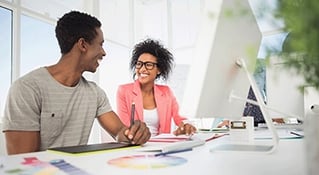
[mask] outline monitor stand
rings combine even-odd
[[[230,100],[240,100],[248,102],[259,106],[265,120],[267,126],[272,135],[272,143],[267,145],[247,144],[243,144],[227,143],[219,145],[215,147],[210,150],[211,152],[218,151],[227,151],[254,152],[267,153],[271,153],[277,149],[279,140],[278,134],[270,117],[268,113],[268,109],[266,105],[263,101],[261,94],[257,87],[257,85],[255,81],[249,72],[246,66],[244,59],[238,59],[235,64],[243,70],[246,74],[251,85],[253,91],[256,97],[257,101],[252,100],[245,98],[239,97],[232,93],[230,95]]]

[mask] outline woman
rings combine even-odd
[[[179,115],[178,111],[179,109],[175,96],[169,87],[165,85],[159,85],[154,82],[159,79],[167,80],[172,69],[173,63],[173,55],[157,41],[151,39],[147,39],[135,45],[130,63],[130,69],[132,70],[133,74],[134,83],[125,84],[119,86],[117,94],[117,111],[122,122],[128,126],[131,124],[131,118],[133,115],[135,120],[140,120],[145,122],[151,131],[152,136],[163,133],[171,133],[171,124],[172,118],[178,127],[173,133],[176,135],[184,134],[189,135],[193,134],[196,130],[196,128],[190,124],[186,122],[186,118]],[[134,112],[131,117],[131,111]]]

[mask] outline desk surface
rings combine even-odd
[[[90,174],[97,175],[104,174],[113,175],[123,175],[127,174],[132,175],[136,174],[140,175],[147,174],[160,174],[162,175],[177,174],[189,175],[194,174],[203,174],[242,175],[240,174],[251,175],[255,174],[262,175],[273,175],[278,174],[301,175],[306,174],[304,147],[304,139],[281,139],[277,150],[271,154],[259,153],[227,152],[210,152],[210,149],[215,146],[229,141],[228,135],[208,142],[205,145],[197,147],[190,151],[170,155],[175,159],[184,160],[183,164],[160,168],[147,168],[143,167],[139,169],[114,166],[109,164],[108,161],[120,158],[117,163],[125,165],[126,158],[137,157],[141,154],[145,158],[136,160],[146,165],[155,161],[150,159],[154,153],[148,152],[141,152],[138,148],[132,149],[126,149],[93,153],[80,155],[70,155],[48,151],[16,155],[1,157],[4,166],[0,168],[0,174],[6,174],[8,170],[24,169],[25,165],[21,165],[25,158],[35,157],[44,162],[48,162],[54,160],[63,159],[68,163]],[[54,174],[70,174],[59,171]],[[270,140],[264,140],[260,142],[270,142]],[[164,160],[168,162],[171,160]],[[155,162],[159,160],[157,158]],[[164,163],[159,161],[158,163]],[[14,175],[14,173],[9,174]]]

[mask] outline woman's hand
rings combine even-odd
[[[192,135],[196,132],[196,128],[192,125],[188,123],[184,124],[185,123],[181,123],[178,127],[173,133],[175,135],[180,135],[184,134],[187,135]]]
[[[224,120],[218,124],[217,127],[218,128],[227,127],[228,129],[230,124],[229,120]]]

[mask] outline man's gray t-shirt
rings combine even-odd
[[[80,145],[87,144],[91,128],[96,117],[107,112],[112,111],[109,101],[104,91],[93,82],[87,81],[83,76],[75,87],[68,87],[61,84],[52,77],[46,68],[42,67],[31,72],[14,82],[10,89],[5,110],[5,115],[3,119],[3,130],[28,131],[40,131],[41,139],[41,143],[40,150],[45,150],[48,148],[66,146]]]

